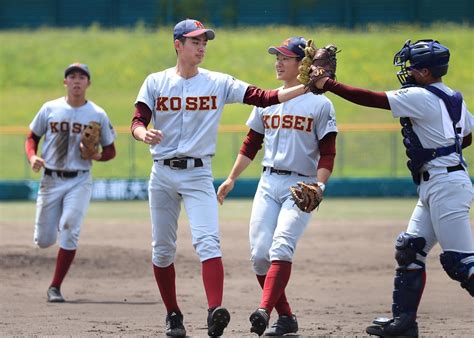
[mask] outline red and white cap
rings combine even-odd
[[[205,34],[208,40],[213,40],[215,37],[215,32],[211,29],[206,29],[203,24],[199,21],[192,19],[187,19],[182,21],[175,25],[174,30],[174,41],[183,37],[195,37],[200,35]]]

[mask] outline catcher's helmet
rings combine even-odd
[[[419,40],[411,44],[411,40],[407,40],[401,50],[394,55],[394,65],[402,68],[397,74],[398,79],[402,85],[413,83],[413,79],[408,74],[408,70],[415,69],[428,68],[434,77],[442,77],[447,73],[450,55],[449,49],[435,40],[426,39],[424,40]],[[409,62],[410,65],[407,67],[405,62]]]

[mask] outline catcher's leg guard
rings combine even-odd
[[[393,319],[383,318],[376,319],[373,323],[376,325],[367,327],[366,331],[368,334],[380,336],[401,336],[418,337],[418,328],[416,320],[416,316],[417,310],[424,288],[426,276],[424,263],[418,259],[417,255],[426,256],[423,250],[426,243],[425,238],[417,237],[405,233],[401,233],[397,239],[395,257],[399,265],[396,271],[394,282],[393,300],[392,309]],[[416,264],[414,269],[407,269],[411,264]]]
[[[474,253],[462,253],[450,251],[444,251],[440,256],[440,260],[443,267],[451,279],[461,282],[461,287],[467,290],[472,297],[474,297],[474,273],[470,275],[470,270],[474,268]]]

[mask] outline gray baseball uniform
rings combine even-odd
[[[265,275],[272,261],[276,260],[291,261],[298,241],[308,224],[311,214],[299,210],[291,199],[289,187],[295,185],[299,181],[314,182],[316,175],[319,156],[319,141],[327,134],[331,132],[337,132],[335,113],[332,103],[323,95],[316,96],[308,93],[281,104],[265,108],[254,108],[247,122],[249,127],[259,133],[264,135],[264,155],[262,164],[265,169],[260,180],[254,200],[252,210],[249,235],[253,268],[257,275]],[[282,175],[271,169],[289,171],[291,175]]]
[[[176,249],[176,233],[181,199],[183,200],[191,226],[192,242],[201,261],[221,256],[218,223],[217,201],[212,176],[211,159],[215,152],[218,124],[225,104],[238,102],[242,103],[248,84],[228,75],[199,68],[198,74],[187,80],[178,75],[174,67],[166,70],[149,75],[141,87],[136,102],[144,102],[153,113],[152,120],[155,128],[163,131],[165,135],[161,143],[149,147],[154,161],[149,184],[149,200],[152,223],[153,264],[159,267],[169,266],[174,260]],[[169,161],[176,158],[184,159],[188,170],[177,170],[172,166],[182,160]]]
[[[474,252],[474,245],[469,215],[469,209],[471,205],[473,196],[472,184],[467,169],[449,172],[445,169],[460,164],[459,153],[452,153],[446,156],[438,157],[428,162],[423,166],[422,171],[429,172],[429,181],[421,180],[419,188],[419,200],[414,210],[408,226],[407,233],[426,239],[425,253],[429,252],[434,245],[439,242],[444,251],[453,251],[466,253]],[[409,117],[413,125],[413,129],[425,148],[437,148],[452,145],[455,138],[453,125],[444,103],[439,97],[420,87],[410,87],[386,92],[394,118]],[[473,131],[472,116],[463,102],[461,114],[461,118],[456,127],[460,129],[462,138]],[[451,95],[453,91],[441,82],[432,85]],[[420,261],[425,262],[426,257],[418,255]],[[470,272],[474,274],[474,267],[472,267]],[[457,228],[453,232],[453,226]]]
[[[73,107],[68,104],[65,98],[61,98],[47,102],[43,105],[31,123],[30,128],[34,134],[44,138],[42,149],[42,156],[45,162],[45,171],[41,179],[40,189],[38,193],[34,238],[38,246],[45,247],[53,245],[56,241],[58,230],[60,235],[60,247],[69,250],[76,249],[82,222],[90,202],[92,183],[90,171],[92,164],[92,160],[85,160],[81,158],[79,145],[82,131],[90,122],[94,121],[101,124],[101,145],[106,146],[112,144],[116,136],[109,119],[103,109],[90,101],[80,107]]]

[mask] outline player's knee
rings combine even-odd
[[[53,235],[47,235],[39,233],[36,233],[35,236],[34,240],[36,245],[40,248],[47,248],[55,244],[56,242],[56,238],[55,234]]]
[[[444,269],[451,279],[455,280],[461,283],[461,286],[467,290],[470,295],[474,297],[474,253],[463,253],[451,251],[444,251],[440,256],[440,261]]]
[[[272,246],[269,253],[270,261],[285,261],[292,262],[294,253],[294,248],[290,245],[287,243],[280,242],[276,241]]]
[[[395,248],[395,258],[400,268],[407,267],[413,264],[423,268],[425,264],[426,254],[424,250],[426,244],[426,240],[422,237],[418,237],[407,233],[403,231],[397,238]]]
[[[256,250],[252,252],[251,259],[252,265],[254,272],[258,275],[266,275],[269,268],[270,268],[271,262],[269,258],[268,250],[264,251],[265,250]]]
[[[158,252],[153,251],[152,256],[152,263],[156,266],[162,268],[168,267],[170,265],[174,262],[175,255],[173,254],[161,254]]]
[[[55,244],[55,240],[46,239],[42,238],[36,238],[35,241],[36,245],[40,248],[47,248]]]
[[[218,236],[207,236],[196,240],[194,244],[195,250],[201,261],[204,261],[208,259],[221,256],[220,243]]]

